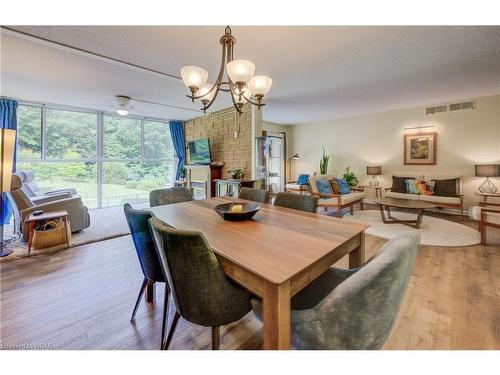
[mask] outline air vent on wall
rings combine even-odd
[[[449,110],[452,111],[467,109],[474,109],[475,107],[475,102],[473,101],[468,101],[466,102],[458,103],[454,103],[449,105]]]
[[[434,114],[444,112],[448,111],[447,110],[447,106],[445,105],[438,105],[440,106],[436,106],[428,107],[426,109],[426,115]]]

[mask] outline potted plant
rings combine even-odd
[[[350,187],[356,186],[357,185],[359,181],[356,175],[350,170],[350,166],[347,166],[344,171],[343,177]]]
[[[228,172],[230,175],[232,179],[243,179],[245,174],[245,173],[242,169],[238,168],[238,169],[229,170]]]
[[[187,172],[185,167],[181,167],[179,170],[179,176],[180,180],[184,180],[186,176],[186,172]]]
[[[320,174],[325,175],[323,174],[327,174],[329,160],[330,156],[325,154],[327,153],[326,152],[324,147],[322,144],[323,153],[322,157],[320,160]]]

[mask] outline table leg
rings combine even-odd
[[[263,348],[272,350],[281,349],[285,350],[290,349],[290,301],[291,297],[290,288],[290,282],[279,285],[270,283],[266,283],[264,290],[263,303],[264,340]]]
[[[365,235],[364,230],[360,235],[360,243],[358,247],[349,253],[349,267],[350,269],[357,268],[363,265],[364,264],[365,256]]]
[[[35,222],[33,221],[31,221],[29,226],[28,241],[28,258],[30,255],[32,246],[34,230],[35,228]]]
[[[154,302],[155,296],[155,284],[153,281],[149,280],[146,286],[145,297],[146,302]]]
[[[421,209],[419,209],[417,210],[418,214],[417,219],[415,224],[415,228],[418,229],[420,228],[420,225],[422,220],[423,214],[423,210]]]

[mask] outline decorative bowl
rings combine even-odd
[[[241,221],[250,220],[260,209],[260,205],[254,202],[233,202],[227,203],[220,204],[214,207],[214,209],[224,220],[231,221]]]

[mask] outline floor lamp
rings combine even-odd
[[[296,160],[301,158],[300,157],[298,153],[296,153],[290,157],[286,160],[286,163],[290,163],[290,176],[289,181],[290,181],[292,177],[291,178],[291,174],[292,160]]]
[[[4,207],[3,193],[10,191],[13,166],[13,162],[15,142],[15,137],[16,133],[15,130],[9,129],[0,129],[0,215],[4,214]],[[0,257],[6,256],[12,253],[12,250],[4,250],[4,242],[3,238],[4,232],[4,223],[2,223],[0,231]]]

